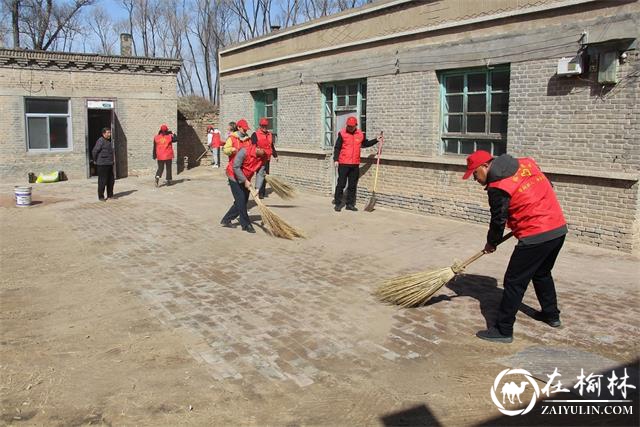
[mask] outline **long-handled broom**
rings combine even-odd
[[[444,286],[458,274],[462,272],[465,268],[485,254],[485,251],[480,251],[465,261],[460,263],[454,263],[452,266],[432,271],[422,272],[412,274],[393,278],[384,282],[374,293],[374,294],[380,301],[405,307],[414,307],[424,305],[432,295]],[[503,237],[499,243],[501,243],[512,237],[513,233],[509,233]]]
[[[290,185],[281,179],[270,175],[265,176],[266,181],[271,187],[277,195],[281,198],[285,200],[292,199],[295,195],[295,188]]]
[[[381,141],[378,147],[377,159],[373,190],[371,197],[369,201],[365,207],[364,210],[368,212],[372,212],[377,201],[376,194],[376,189],[377,185],[379,168],[382,147],[384,140],[383,133],[382,130],[380,134],[381,138]]]
[[[305,237],[304,233],[291,226],[273,212],[260,200],[256,191],[252,188],[250,188],[250,192],[260,211],[262,220],[267,227],[270,233],[275,237],[283,238],[291,240],[296,237],[304,238]]]

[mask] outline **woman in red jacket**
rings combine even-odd
[[[162,124],[158,133],[154,138],[153,154],[153,158],[157,160],[158,168],[155,177],[156,188],[159,184],[159,181],[166,166],[166,185],[171,185],[172,175],[172,161],[174,154],[172,143],[177,141],[176,137],[168,128],[167,124]]]

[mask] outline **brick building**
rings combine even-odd
[[[121,56],[109,56],[21,50],[0,49],[0,125],[3,135],[0,147],[0,177],[4,179],[26,178],[27,174],[63,170],[70,179],[85,178],[96,175],[95,166],[89,162],[90,151],[98,138],[102,127],[111,127],[116,149],[116,174],[118,178],[140,173],[147,173],[154,169],[156,163],[151,159],[152,140],[162,123],[167,123],[170,129],[177,130],[177,77],[181,64],[180,60]]]
[[[554,185],[564,208],[573,240],[634,253],[640,249],[640,201],[639,84],[640,60],[636,48],[640,18],[640,4],[634,0],[542,0],[432,1],[386,0],[275,32],[221,51],[221,123],[247,116],[255,125],[259,116],[270,117],[281,159],[272,169],[296,184],[325,194],[333,191],[334,173],[331,155],[336,134],[348,115],[357,115],[369,138],[384,130],[385,140],[377,192],[382,205],[476,222],[487,222],[489,216],[485,195],[476,182],[461,180],[466,154],[478,149],[536,158]],[[367,200],[372,185],[374,149],[363,150],[358,199]]]

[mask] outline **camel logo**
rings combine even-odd
[[[540,395],[540,390],[538,385],[529,372],[523,369],[506,369],[498,374],[491,389],[491,397],[493,402],[503,414],[510,416],[523,415],[531,411],[535,404],[537,399]],[[518,403],[523,404],[521,397],[526,390],[532,390],[531,400],[526,408],[514,410],[506,409],[504,405],[508,402],[512,405]],[[501,388],[499,387],[504,377],[513,376],[525,377],[526,381],[510,381],[506,380],[503,384]],[[497,395],[498,392],[502,394],[502,402]]]

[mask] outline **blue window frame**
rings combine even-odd
[[[509,66],[498,66],[491,69],[473,69],[444,72],[440,74],[442,123],[441,122],[442,149],[443,153],[460,154],[469,154],[479,149],[485,150],[495,155],[506,153],[510,71]]]

